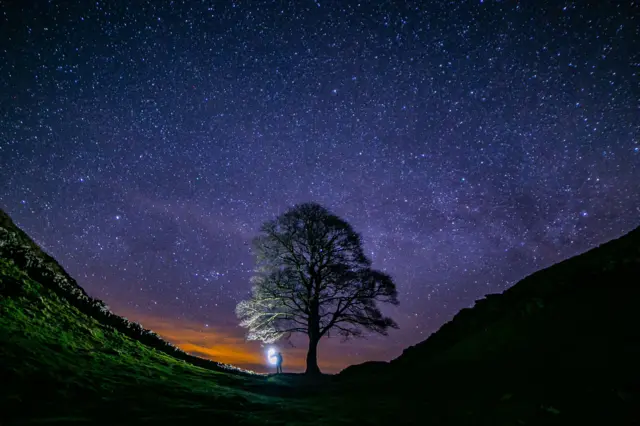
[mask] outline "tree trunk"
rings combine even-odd
[[[319,375],[320,371],[317,362],[317,347],[321,336],[320,331],[319,303],[317,298],[315,297],[311,299],[309,306],[308,334],[309,340],[309,344],[306,361],[306,369],[305,374],[310,375]]]
[[[321,374],[320,370],[317,363],[317,348],[319,339],[314,337],[310,336],[309,341],[309,346],[306,361],[306,369],[305,374],[312,375],[317,375]]]

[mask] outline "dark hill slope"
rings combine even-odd
[[[407,349],[392,363],[398,366],[424,363],[479,362],[519,363],[556,364],[560,363],[593,365],[600,357],[622,361],[628,356],[639,355],[640,331],[640,227],[626,235],[528,276],[501,294],[491,294],[476,302],[474,307],[464,309],[425,341]]]
[[[640,424],[640,265],[640,227],[624,236],[528,276],[501,294],[492,294],[477,302],[473,308],[464,309],[425,341],[405,350],[401,356],[389,363],[371,363],[347,368],[340,376],[342,381],[356,388],[363,386],[391,389],[409,407],[413,401],[415,410],[420,410],[428,400],[445,401],[439,407],[441,419],[459,418],[463,422],[506,424],[579,424]]]

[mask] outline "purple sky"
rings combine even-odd
[[[248,296],[253,263],[248,244],[261,223],[299,202],[318,201],[351,223],[362,236],[375,268],[390,272],[398,284],[401,306],[386,310],[402,327],[387,338],[325,344],[322,355],[344,365],[369,359],[392,359],[405,347],[423,340],[459,310],[487,293],[502,291],[525,275],[620,235],[640,225],[640,5],[629,2],[567,2],[456,1],[449,2],[251,1],[76,2],[13,2],[0,6],[0,206],[62,264],[92,296],[104,299],[115,312],[165,323],[196,325],[242,338],[233,311],[237,302]]]

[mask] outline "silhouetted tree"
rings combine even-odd
[[[271,343],[283,337],[288,339],[292,333],[304,333],[310,338],[305,368],[308,374],[320,373],[317,362],[317,347],[321,338],[333,331],[347,339],[351,337],[363,337],[363,331],[370,331],[386,335],[388,328],[397,328],[397,324],[390,318],[385,317],[377,307],[377,301],[398,304],[396,286],[388,274],[370,268],[371,262],[364,254],[360,237],[349,224],[317,203],[298,204],[279,217],[263,224],[260,234],[254,240],[256,259],[256,273],[252,278],[253,285],[251,298],[237,304],[236,311],[242,326],[248,329],[247,339]]]

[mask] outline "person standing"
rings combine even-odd
[[[280,351],[276,355],[276,366],[277,370],[276,374],[278,374],[282,373],[282,369],[283,357]]]

